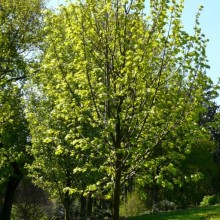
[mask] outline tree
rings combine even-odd
[[[21,106],[21,100],[18,88],[14,87],[9,89],[4,89],[4,96],[1,91],[1,96],[0,101],[2,106],[1,109],[1,116],[0,120],[1,126],[1,147],[0,151],[1,161],[1,185],[6,186],[5,193],[5,197],[3,206],[2,211],[2,219],[10,219],[10,214],[13,201],[14,192],[18,185],[24,173],[23,169],[24,165],[27,160],[25,153],[25,148],[27,144],[28,129],[27,128],[27,122],[24,118],[23,110]]]
[[[1,127],[0,132],[0,154],[1,162],[0,167],[1,171],[0,178],[1,188],[5,188],[5,194],[4,203],[1,212],[1,219],[8,220],[10,216],[14,193],[24,173],[24,164],[29,161],[29,157],[25,149],[28,144],[29,134],[27,123],[24,113],[24,106],[22,101],[24,80],[25,80],[27,71],[27,64],[32,61],[30,53],[36,44],[37,40],[36,35],[40,22],[39,15],[42,5],[42,1],[38,0],[22,1],[11,1],[5,0],[0,2],[0,22],[1,26],[0,41],[1,52],[0,57],[0,107],[1,105],[0,123]]]
[[[190,35],[184,31],[181,22],[181,16],[184,2],[161,0],[157,1],[151,0],[149,16],[145,16],[145,1],[111,0],[104,0],[98,1],[88,0],[77,2],[61,9],[57,14],[50,14],[47,18],[45,49],[40,73],[36,77],[35,82],[46,100],[52,103],[51,114],[41,115],[37,125],[46,118],[50,118],[51,123],[57,123],[57,116],[67,123],[68,129],[64,130],[65,138],[59,139],[63,142],[68,141],[70,154],[77,158],[83,155],[88,160],[84,163],[77,163],[72,172],[84,174],[96,171],[99,175],[92,184],[88,184],[84,192],[97,193],[103,190],[108,191],[106,198],[112,197],[113,209],[113,219],[118,220],[121,186],[126,183],[128,179],[136,175],[141,182],[141,177],[137,175],[140,169],[145,167],[147,172],[152,169],[159,169],[159,175],[153,177],[164,187],[172,187],[172,183],[165,179],[164,172],[170,172],[175,176],[175,163],[179,160],[178,156],[183,155],[189,150],[192,142],[202,132],[197,123],[199,114],[204,109],[200,104],[203,98],[202,94],[209,81],[205,73],[208,67],[205,51],[206,40],[201,32],[198,20],[200,12],[196,16],[195,35]],[[41,128],[41,134],[37,126],[32,126],[33,142],[35,148],[33,152],[35,156],[44,148],[42,144],[48,141]],[[56,153],[61,148],[60,155],[65,154],[65,146],[59,146],[56,142],[49,140],[50,143],[55,144],[52,153]],[[49,132],[52,125],[47,124],[44,131]],[[162,148],[164,155],[158,157],[158,153]],[[179,132],[183,135],[181,139],[177,138]],[[54,132],[53,140],[58,137]],[[165,168],[160,166],[165,161]],[[87,133],[84,128],[89,128]]]
[[[202,135],[199,139],[195,139],[195,142],[186,156],[180,155],[178,163],[175,163],[175,167],[167,166],[162,164],[161,170],[166,178],[164,178],[173,184],[172,188],[167,187],[165,188],[158,184],[158,179],[150,182],[145,182],[145,187],[141,187],[142,189],[143,195],[145,195],[148,208],[156,208],[162,201],[166,200],[174,203],[177,207],[182,208],[186,208],[191,206],[195,206],[201,202],[202,198],[206,195],[213,194],[214,186],[214,180],[217,175],[219,170],[214,160],[213,153],[216,148],[215,142],[211,141],[209,135]],[[156,170],[154,175],[158,177],[158,170]],[[170,161],[170,157],[166,160]],[[205,160],[206,165],[203,164]],[[170,170],[166,170],[168,167]]]

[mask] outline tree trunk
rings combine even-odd
[[[86,197],[83,196],[83,193],[80,198],[80,219],[85,219],[86,215]]]
[[[71,220],[70,215],[70,207],[68,206],[63,207],[65,208],[65,215],[64,219],[67,220]]]
[[[71,206],[72,202],[70,197],[68,193],[66,193],[65,196],[64,204],[62,205],[64,205],[65,213],[64,220],[71,220]]]
[[[86,211],[86,217],[90,218],[92,214],[93,201],[93,197],[92,199],[90,192],[87,198],[87,202],[86,206],[87,204]]]
[[[1,214],[0,217],[1,220],[10,220],[11,216],[11,211],[13,203],[15,191],[19,184],[22,178],[22,173],[19,168],[19,166],[17,163],[13,163],[12,165],[14,170],[14,174],[10,177],[8,182],[5,194],[4,201]]]
[[[121,170],[119,169],[117,170],[116,171],[115,178],[115,182],[113,196],[113,220],[119,220],[119,214],[120,198],[120,186],[121,174]]]
[[[121,182],[122,168],[122,162],[123,154],[118,150],[121,150],[121,127],[120,118],[121,106],[123,102],[123,98],[120,98],[119,103],[117,107],[117,122],[115,128],[115,140],[113,137],[113,143],[115,143],[115,149],[116,153],[115,162],[115,178],[114,182],[113,201],[113,220],[119,220],[119,215],[120,197]]]

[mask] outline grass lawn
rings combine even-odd
[[[196,208],[179,211],[165,212],[153,214],[148,214],[140,216],[125,218],[128,220],[220,220],[220,205],[214,205],[216,206],[202,207]]]

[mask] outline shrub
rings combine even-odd
[[[213,205],[219,203],[220,200],[218,196],[217,195],[213,195],[211,196],[204,196],[203,200],[201,201],[200,206],[204,206]]]
[[[46,219],[46,218],[51,210],[52,206],[52,204],[48,197],[48,195],[41,189],[32,184],[29,179],[24,179],[19,185],[16,192],[12,209],[12,219],[15,220],[26,219],[37,220],[42,219]]]
[[[176,204],[173,202],[171,202],[167,200],[163,200],[157,203],[152,206],[152,210],[153,214],[155,212],[165,211],[176,210]]]
[[[136,190],[131,193],[128,194],[126,199],[120,206],[120,215],[125,217],[139,215],[137,214],[142,214],[146,209],[145,204],[144,206],[144,201],[141,200],[140,196]]]

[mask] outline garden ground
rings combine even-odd
[[[216,205],[214,206],[202,207],[189,209],[180,211],[163,212],[154,214],[148,214],[134,217],[130,217],[126,219],[129,220],[220,220],[220,205]]]

